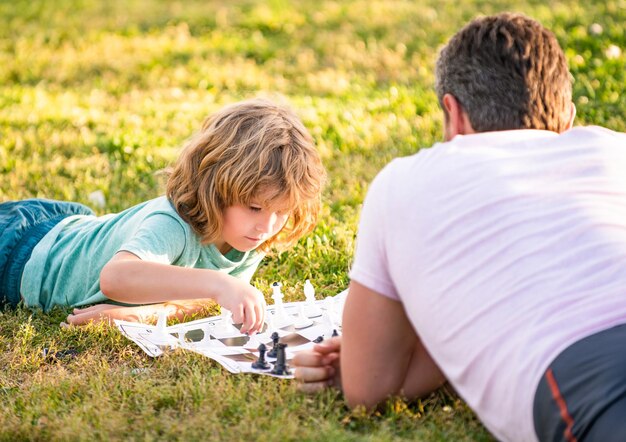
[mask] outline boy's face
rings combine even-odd
[[[285,201],[278,201],[270,206],[262,206],[263,198],[258,198],[246,205],[242,204],[236,204],[228,207],[224,210],[221,240],[214,243],[221,253],[225,253],[232,248],[244,252],[255,249],[282,229],[289,217],[289,213]]]

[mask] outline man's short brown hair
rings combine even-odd
[[[473,129],[478,132],[518,129],[542,129],[562,133],[569,125],[569,108],[571,100],[571,81],[566,59],[554,35],[537,22],[520,14],[503,13],[498,15],[475,19],[454,35],[440,53],[436,68],[436,91],[441,104],[445,93],[453,95],[467,113]]]

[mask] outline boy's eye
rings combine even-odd
[[[249,209],[253,212],[259,212],[263,209],[259,206],[252,205],[248,207],[250,208]]]

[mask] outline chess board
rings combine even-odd
[[[315,341],[328,338],[335,334],[341,334],[341,318],[347,290],[335,296],[311,303],[306,301],[275,304],[267,306],[266,320],[262,332],[250,337],[239,332],[240,324],[233,324],[227,317],[220,315],[174,325],[168,327],[158,323],[154,326],[140,323],[115,320],[120,332],[138,345],[151,357],[157,357],[167,351],[179,348],[201,354],[217,362],[231,373],[253,373],[283,378],[293,378],[293,374],[277,375],[270,372],[276,358],[265,356],[271,369],[263,370],[256,369],[251,366],[259,357],[258,348],[262,342],[268,349],[272,348],[271,333],[277,332],[281,343],[286,344],[285,355],[288,366],[296,352],[312,348]]]

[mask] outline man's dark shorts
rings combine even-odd
[[[597,441],[601,442],[626,441],[626,323],[592,335],[575,343],[562,352],[551,364],[542,378],[536,392],[533,409],[535,430],[540,441]]]
[[[12,201],[0,204],[0,305],[9,304],[15,307],[21,299],[20,290],[21,280],[24,267],[37,243],[57,224],[63,219],[72,215],[93,215],[94,213],[91,209],[81,204],[40,199],[30,199],[21,201]]]

